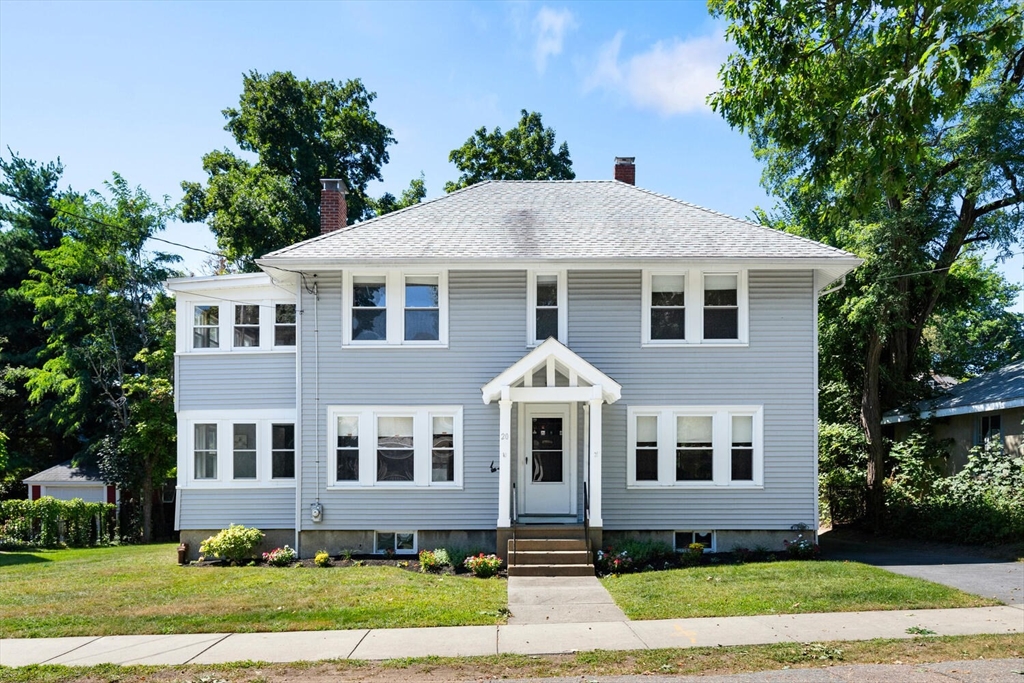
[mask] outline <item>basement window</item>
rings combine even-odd
[[[392,552],[396,554],[415,554],[416,550],[416,533],[411,531],[404,532],[400,531],[375,531],[375,545],[374,552],[381,554]]]
[[[688,550],[690,544],[695,543],[701,543],[704,547],[704,553],[716,552],[716,535],[714,531],[675,531],[675,551],[680,552]]]

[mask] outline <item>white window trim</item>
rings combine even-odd
[[[294,424],[298,430],[295,410],[264,409],[260,410],[191,410],[178,412],[178,488],[196,489],[295,488],[300,473],[299,450],[296,442],[296,477],[292,479],[272,479],[272,424]],[[237,480],[233,479],[233,424],[256,424],[257,478]],[[217,424],[217,479],[196,479],[194,457],[195,424]]]
[[[400,550],[394,549],[396,555],[414,555],[418,554],[418,532],[411,530],[400,530],[380,529],[374,531],[374,554],[384,554],[385,550],[379,548],[377,544],[377,538],[379,534],[396,534],[396,546],[397,544],[397,534],[411,534],[413,537],[413,550]]]
[[[380,348],[384,347],[431,348],[448,348],[448,271],[399,269],[375,270],[345,270],[343,275],[342,334],[342,345],[346,348]],[[405,277],[438,277],[439,315],[439,340],[404,340],[405,284]],[[352,340],[353,277],[381,277],[385,278],[386,294],[386,310],[387,340]]]
[[[299,344],[299,305],[293,301],[272,301],[270,305],[270,314],[272,317],[270,328],[270,332],[271,336],[270,343],[274,350],[291,351],[295,351]],[[295,331],[295,344],[291,345],[280,345],[276,344],[276,329],[278,325],[293,327]],[[295,323],[277,323],[276,316],[276,309],[278,305],[291,305],[295,307]]]
[[[641,347],[684,347],[691,346],[714,347],[743,347],[749,345],[749,318],[748,271],[740,269],[716,270],[682,270],[644,269],[642,279],[642,294]],[[737,275],[738,339],[734,340],[713,339],[708,341],[703,339],[704,317],[704,279],[706,275]],[[687,338],[680,340],[659,340],[651,338],[652,277],[656,275],[675,276],[684,276],[685,333]]]
[[[179,343],[179,352],[184,352],[190,355],[213,355],[229,353],[245,354],[260,353],[296,353],[299,340],[299,307],[294,299],[277,298],[243,299],[206,299],[196,298],[185,303],[187,315],[184,316],[184,330],[179,325],[179,332],[184,338],[184,349]],[[260,318],[259,327],[260,342],[259,346],[245,347],[234,345],[235,307],[243,305],[258,305]],[[217,306],[219,318],[219,344],[218,348],[194,347],[194,331],[195,309],[199,306]],[[291,304],[296,306],[296,346],[278,346],[274,344],[276,304]]]
[[[764,470],[763,456],[764,452],[763,406],[758,405],[734,406],[630,406],[627,411],[627,489],[673,488],[735,488],[756,489],[763,488]],[[676,445],[676,420],[677,416],[711,416],[713,420],[713,479],[709,481],[675,481]],[[658,416],[658,481],[636,481],[636,420],[637,416]],[[753,416],[753,481],[731,481],[732,420],[733,416]]]
[[[356,488],[371,488],[381,490],[407,490],[412,489],[459,490],[463,489],[463,435],[462,406],[327,406],[327,442],[328,490],[340,490]],[[414,482],[377,482],[377,417],[413,417],[414,471]],[[453,418],[454,452],[454,482],[431,482],[432,420],[434,416],[448,416]],[[337,419],[344,416],[357,417],[359,433],[359,479],[354,481],[339,481],[335,478],[337,471]]]
[[[526,346],[531,349],[546,341],[536,339],[537,276],[556,276],[558,324],[558,341],[568,346],[568,303],[567,270],[528,270],[527,275],[527,329]]]

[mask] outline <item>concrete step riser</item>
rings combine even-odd
[[[510,539],[508,543],[508,552],[519,551],[586,551],[586,544],[584,540],[561,539],[518,539],[514,542]]]
[[[594,576],[594,569],[593,565],[573,564],[567,565],[519,565],[509,566],[508,571],[508,576],[556,577],[573,576]]]
[[[571,564],[590,564],[588,553],[584,551],[560,551],[556,552],[542,551],[533,551],[509,553],[509,565],[531,565],[544,564],[548,565]]]

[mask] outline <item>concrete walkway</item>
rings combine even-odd
[[[508,621],[510,625],[571,623],[624,622],[628,619],[598,579],[594,576],[584,577],[524,577],[514,576],[508,578],[508,597],[510,616]]]
[[[356,659],[373,660],[433,656],[472,656],[511,653],[531,655],[567,653],[590,650],[623,650],[890,638],[911,638],[906,629],[916,627],[944,635],[1024,633],[1024,606],[1004,606],[981,608],[838,613],[641,621],[610,621],[595,623],[554,623],[489,626],[232,634],[154,635],[0,640],[0,666],[39,664],[91,665],[102,663],[172,665],[246,661],[285,662],[330,659]]]

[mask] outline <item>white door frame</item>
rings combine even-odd
[[[517,501],[518,511],[520,515],[540,514],[577,516],[578,484],[577,480],[578,462],[578,412],[576,403],[557,403],[553,404],[531,403],[519,403],[518,415],[517,482]],[[567,485],[568,510],[547,511],[529,510],[526,505],[526,487],[533,483],[528,475],[533,470],[525,464],[527,452],[532,442],[529,426],[532,417],[550,416],[563,418],[563,448],[569,452],[566,465],[567,471],[563,478]]]

